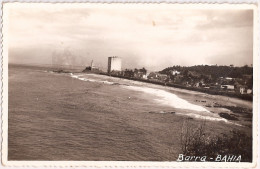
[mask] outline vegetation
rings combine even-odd
[[[215,90],[214,89],[210,90],[203,88],[192,87],[188,87],[184,85],[178,84],[169,83],[165,82],[152,80],[148,79],[136,78],[127,76],[117,75],[112,74],[109,76],[122,78],[126,79],[139,81],[149,83],[155,84],[172,87],[178,88],[195,91],[206,93],[213,95],[221,95],[231,97],[240,98],[240,99],[252,101],[253,99],[253,95],[251,94],[244,94],[242,95],[238,93],[233,93],[225,91]],[[98,74],[107,75],[106,73],[105,73],[100,73]],[[126,74],[126,71],[125,72]]]
[[[187,71],[193,72],[203,76],[212,76],[212,78],[226,77],[237,78],[242,78],[244,74],[245,75],[252,75],[253,73],[253,68],[246,65],[242,67],[224,66],[220,66],[214,65],[210,66],[206,65],[197,65],[195,66],[188,67],[182,66],[174,66],[163,69],[163,70],[159,72],[163,74],[169,74],[167,73],[171,70],[176,70],[181,72],[185,72],[183,74],[187,73]]]
[[[207,156],[208,161],[214,161],[217,156],[220,155],[224,156],[227,155],[231,155],[237,156],[241,155],[241,161],[248,162],[252,162],[252,136],[249,136],[242,132],[237,130],[230,130],[228,134],[222,134],[218,136],[213,136],[206,132],[206,121],[204,121],[197,127],[196,127],[190,123],[190,119],[187,119],[183,124],[181,132],[181,148],[183,156]]]

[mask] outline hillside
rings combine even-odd
[[[193,72],[197,74],[204,75],[211,75],[212,78],[226,77],[237,78],[242,78],[244,74],[245,75],[252,75],[253,73],[253,68],[248,66],[239,67],[227,66],[220,66],[214,65],[210,66],[206,65],[195,65],[197,66],[186,67],[178,66],[174,66],[163,69],[160,73],[165,74],[169,74],[169,71],[172,70],[176,70],[181,72],[182,73],[189,71],[189,72]]]

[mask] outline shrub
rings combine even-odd
[[[252,136],[247,135],[241,131],[237,130],[230,130],[228,134],[222,134],[218,136],[213,136],[205,132],[206,126],[206,122],[205,120],[197,126],[193,125],[189,119],[184,121],[181,132],[181,146],[182,154],[186,156],[207,156],[209,160],[211,157],[213,160],[219,155],[223,156],[228,155],[233,155],[237,156],[241,155],[242,158],[241,161],[248,162],[252,162]]]

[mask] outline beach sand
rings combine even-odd
[[[131,82],[121,79],[120,84],[111,84],[102,82],[90,81],[86,81],[74,78],[69,74],[63,74],[53,73],[40,69],[21,66],[9,66],[9,87],[8,142],[8,160],[79,160],[126,161],[176,161],[181,150],[180,145],[180,133],[183,123],[187,118],[191,118],[190,122],[196,125],[201,124],[202,119],[194,117],[194,114],[206,115],[210,117],[219,117],[218,113],[229,110],[225,109],[213,107],[205,107],[217,103],[222,105],[239,106],[252,109],[252,103],[222,96],[214,96],[202,93],[160,86],[158,85]],[[160,96],[138,90],[132,90],[128,88],[132,86],[142,88],[148,88],[166,91],[173,94],[177,97],[186,101],[191,105],[198,105],[209,112],[197,112],[189,108],[185,109],[179,108],[160,102],[165,100]],[[237,129],[242,130],[250,135],[253,129],[250,126],[251,122],[243,120],[235,121],[221,121],[207,120],[206,125],[207,132],[212,133],[216,135],[229,132],[230,129]],[[113,79],[107,76],[107,80],[114,83]],[[92,75],[94,80],[103,79]]]

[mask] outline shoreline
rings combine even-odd
[[[248,116],[248,119],[245,121],[251,121],[249,117],[253,116],[252,115],[252,102],[235,98],[231,98],[226,96],[205,94],[197,91],[190,92],[189,90],[182,89],[142,82],[136,83],[132,80],[126,79],[129,83],[134,83],[131,85],[126,85],[127,90],[128,89],[133,90],[136,92],[140,92],[157,96],[162,99],[155,99],[156,101],[161,100],[157,103],[168,107],[170,108],[164,108],[160,110],[154,111],[149,111],[149,113],[170,114],[175,114],[187,116],[188,118],[195,119],[206,119],[209,121],[223,121],[237,126],[250,127],[251,124],[247,124],[247,122],[244,122],[244,116]],[[110,79],[108,84],[114,83],[120,85],[124,85],[119,82],[124,79],[125,78],[121,78],[115,77],[99,74],[95,74],[92,72],[85,73],[76,73],[71,76],[76,76],[79,80],[91,82],[103,82],[111,78],[112,82]],[[216,118],[214,115],[206,115],[203,113],[188,113],[194,111],[194,109],[189,109],[193,106],[188,105],[179,107],[179,101],[176,106],[176,99],[177,98],[164,94],[164,92],[171,94],[178,97],[179,99],[184,100],[190,104],[202,107],[207,109],[208,113],[217,114],[220,119]],[[101,78],[101,81],[94,79]],[[182,109],[180,112],[175,109]],[[187,94],[192,94],[188,97]],[[173,99],[175,102],[172,102]],[[161,91],[163,94],[161,95]]]
[[[156,85],[163,86],[171,88],[180,89],[208,94],[214,96],[224,97],[237,99],[243,101],[248,101],[252,103],[253,103],[253,95],[247,95],[245,94],[243,95],[235,93],[231,93],[222,91],[215,90],[211,90],[200,88],[188,87],[176,84],[170,83],[166,83],[158,81],[148,80],[150,79],[144,79],[134,78],[122,76],[113,75],[103,72],[87,71],[83,71],[79,69],[72,68],[68,68],[62,67],[64,68],[58,67],[43,66],[37,65],[23,65],[13,64],[9,64],[9,66],[28,67],[38,68],[43,69],[50,71],[50,70],[56,73],[66,73],[64,74],[71,73],[77,73],[94,74],[108,76],[112,77],[125,79],[130,80],[147,83]]]
[[[137,160],[175,160],[181,152],[179,148],[181,144],[181,140],[179,138],[183,124],[189,124],[195,128],[201,124],[203,120],[183,116],[178,113],[191,113],[194,111],[178,110],[167,106],[154,103],[153,98],[147,95],[137,91],[131,91],[112,85],[100,84],[91,82],[87,83],[81,80],[72,80],[68,73],[51,73],[45,69],[22,69],[22,67],[17,69],[10,69],[10,75],[14,76],[10,81],[9,122],[9,155],[10,159],[15,160],[33,159],[38,160],[58,160],[66,158],[77,160],[126,160],[123,158],[119,158],[118,154],[125,158],[124,154],[129,154],[128,159]],[[211,137],[221,137],[222,133],[227,134],[233,129],[245,134],[250,137],[252,129],[250,121],[245,121],[244,114],[238,112],[236,113],[243,126],[239,126],[219,121],[207,121],[205,130]],[[181,92],[175,95],[183,99],[187,98],[191,101],[206,99],[210,96],[194,92],[189,96],[189,91],[184,89],[172,88],[172,92],[176,91]],[[171,88],[144,82],[141,86],[171,90]],[[212,107],[211,110],[216,114],[223,111],[221,108],[216,108]],[[29,130],[24,138],[19,137],[19,133]],[[74,71],[75,75],[84,75],[87,79],[90,75]],[[211,97],[208,102],[215,102],[215,97]],[[224,102],[226,107],[231,106],[228,102]],[[107,76],[103,76],[102,80],[111,78]],[[198,102],[197,105],[204,105],[204,102]],[[77,154],[77,156],[71,157],[71,153]],[[133,149],[136,151],[129,151],[128,147]],[[92,153],[97,151],[103,155]],[[97,77],[104,75],[92,74]],[[46,140],[46,134],[51,135]],[[23,145],[19,142],[22,138]],[[39,139],[42,143],[39,147]],[[172,148],[175,151],[167,151]],[[32,141],[32,137],[37,139]],[[74,149],[76,145],[79,149]],[[47,150],[42,153],[42,149]],[[182,94],[181,90],[186,93]],[[59,137],[56,136],[58,131]],[[94,132],[99,134],[93,135]],[[36,155],[41,152],[40,156]],[[155,157],[154,154],[159,155]]]
[[[168,83],[166,81],[166,83],[158,81],[154,81],[147,79],[142,79],[127,77],[124,76],[110,75],[106,73],[101,73],[89,72],[95,74],[99,74],[107,76],[111,76],[112,77],[125,79],[142,82],[158,85],[163,86],[174,88],[182,89],[192,91],[203,93],[216,96],[224,96],[230,98],[235,98],[241,100],[253,102],[253,95],[242,95],[234,93],[231,93],[214,90],[209,90],[201,88],[188,87],[176,84]],[[84,73],[89,73],[87,72],[81,72]]]
[[[201,102],[197,100],[198,99],[200,100],[211,99],[215,100],[216,103],[218,99],[220,104],[225,104],[222,102],[227,102],[232,105],[233,104],[238,105],[243,107],[252,108],[252,102],[250,101],[244,100],[237,98],[220,95],[213,95],[197,91],[188,90],[179,88],[172,87],[161,85],[150,83],[143,82],[137,81],[130,79],[121,78],[98,74],[91,72],[83,73],[73,72],[76,73],[72,76],[79,74],[80,77],[84,76],[84,74],[87,75],[94,75],[94,77],[96,77],[101,76],[110,78],[109,77],[120,80],[128,80],[129,82],[133,81],[132,82],[134,86],[135,82],[138,82],[138,86],[141,85],[141,86],[145,85],[145,86],[150,88],[154,88],[166,91],[176,95],[181,98],[185,100],[188,100],[190,103],[197,104],[199,103],[199,105],[208,107],[208,106],[204,104],[207,102],[203,101]],[[187,97],[187,94],[189,94],[199,97],[196,99],[190,99],[192,98]],[[118,84],[118,82],[114,82],[117,84]],[[112,82],[107,82],[110,83],[114,83]],[[207,104],[210,104],[208,101]],[[93,79],[89,80],[92,81],[92,80]]]

